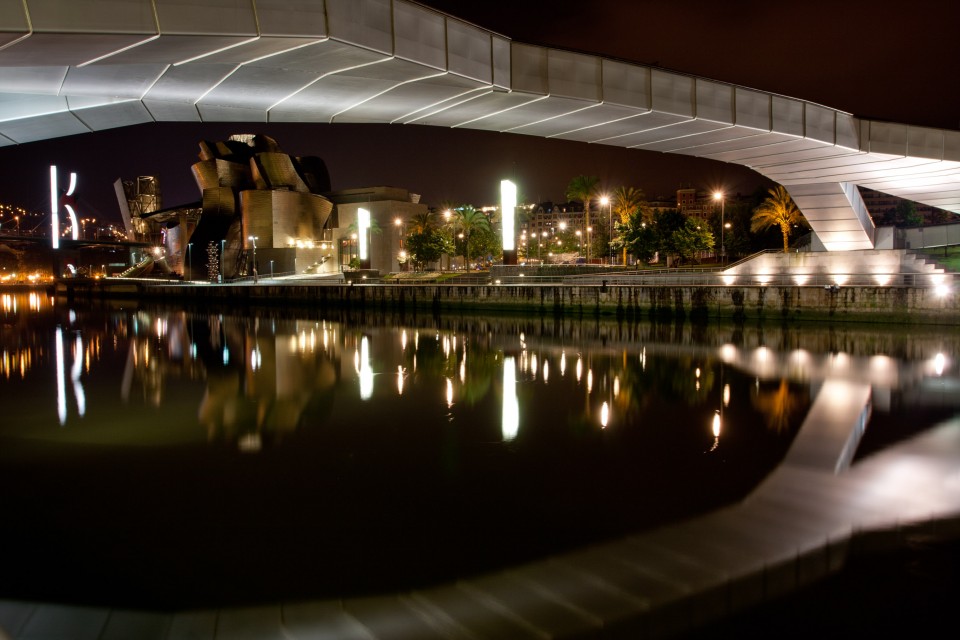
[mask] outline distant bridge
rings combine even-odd
[[[406,0],[319,0],[295,3],[283,0],[200,0],[186,4],[164,0],[128,0],[122,3],[93,0],[28,0],[0,4],[0,146],[156,121],[253,122],[404,123],[508,132],[696,156],[744,165],[785,186],[828,251],[874,248],[874,225],[855,186],[862,186],[958,213],[960,209],[960,132],[869,120],[806,101],[626,62],[520,43]]]

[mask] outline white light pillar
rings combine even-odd
[[[49,173],[50,179],[51,221],[51,238],[52,248],[59,249],[60,228],[59,217],[60,199],[58,191],[58,173],[56,165],[51,165]],[[75,211],[71,203],[64,201],[64,207],[67,211],[71,221],[71,236],[73,240],[79,240],[79,222]],[[77,174],[71,171],[69,186],[65,196],[71,200],[77,185]]]
[[[50,165],[50,187],[51,209],[51,240],[53,249],[59,249],[59,201],[57,185],[57,167],[54,165]]]
[[[357,220],[358,222],[358,238],[360,267],[363,269],[369,269],[370,265],[368,241],[368,231],[371,224],[370,211],[359,207]]]
[[[517,202],[517,187],[511,180],[501,180],[501,212],[502,246],[504,254],[503,261],[505,265],[517,265],[517,253],[515,243],[515,218]]]

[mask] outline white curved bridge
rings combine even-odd
[[[689,155],[745,165],[786,186],[827,250],[865,249],[874,247],[874,226],[855,186],[859,185],[960,213],[960,132],[867,120],[820,105],[760,91],[615,60],[523,44],[406,0],[1,0],[0,5],[0,146],[156,121],[404,123],[501,131]]]

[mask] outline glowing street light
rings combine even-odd
[[[259,237],[251,235],[247,237],[252,243],[253,272],[254,284],[258,284],[258,276],[257,263],[256,250],[257,248],[256,241]]]
[[[720,191],[716,191],[713,195],[714,199],[721,201],[721,264],[723,264],[725,257],[724,228],[725,230],[724,217],[724,212],[725,198],[724,193]]]
[[[579,245],[578,253],[578,257],[582,256],[583,244],[582,236],[582,232],[580,230],[576,230],[575,233],[578,239]]]
[[[224,259],[225,245],[226,239],[221,239],[220,243],[220,247],[219,268],[220,272],[219,276],[220,282],[223,282],[225,273],[224,263]]]
[[[600,201],[601,207],[606,206],[608,210],[608,221],[609,233],[608,240],[612,240],[612,207],[611,202],[608,196],[601,196]],[[613,260],[612,255],[612,245],[610,248],[610,254],[608,264],[612,264]]]

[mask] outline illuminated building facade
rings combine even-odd
[[[200,142],[199,160],[191,168],[201,195],[201,202],[162,210],[159,182],[155,177],[140,177],[135,181],[116,181],[115,187],[122,214],[135,238],[152,246],[128,275],[173,271],[189,279],[230,279],[253,275],[253,261],[256,257],[258,276],[334,273],[357,265],[352,261],[359,256],[357,213],[362,208],[370,211],[371,223],[367,239],[370,247],[369,268],[380,271],[398,271],[402,265],[403,240],[410,217],[427,210],[417,195],[393,186],[331,191],[329,176],[324,161],[317,157],[293,157],[281,151],[276,141],[268,136],[244,134],[218,142]]]
[[[161,202],[156,180],[140,177],[135,184],[116,188],[121,211],[130,217],[137,235],[161,248],[165,265],[190,279],[208,277],[211,255],[219,257],[219,272],[226,280],[253,273],[253,241],[257,243],[256,257],[259,274],[294,273],[310,265],[325,265],[333,254],[331,229],[327,225],[334,204],[320,193],[330,191],[329,175],[322,159],[315,157],[292,157],[282,152],[275,141],[266,135],[233,135],[226,141],[200,143],[199,161],[191,168],[202,198],[199,204],[169,209],[152,209]],[[144,268],[157,261],[158,252],[143,258]]]

